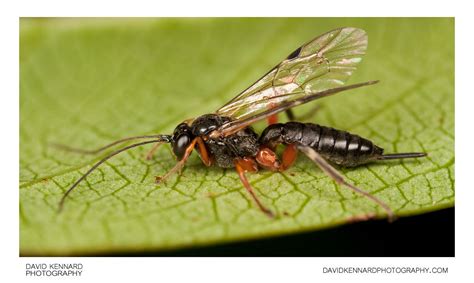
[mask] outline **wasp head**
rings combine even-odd
[[[186,150],[193,140],[194,139],[194,135],[192,133],[191,129],[188,124],[184,123],[180,123],[174,130],[171,142],[172,148],[174,153],[176,157],[180,160],[182,159],[184,155]]]

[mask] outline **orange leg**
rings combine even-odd
[[[278,123],[278,118],[277,114],[273,115],[272,115],[267,118],[267,121],[269,125],[275,124]]]
[[[296,161],[298,150],[297,152],[297,147],[293,144],[289,144],[291,145],[287,145],[282,155],[282,163],[280,167],[279,166],[279,171],[283,171],[287,169],[291,166],[294,165],[292,164]]]
[[[170,170],[164,175],[162,176],[156,176],[155,179],[155,183],[159,184],[169,177],[169,176],[182,169],[193,150],[196,144],[197,140],[198,139],[194,139],[191,143],[186,150],[184,155],[182,159]]]
[[[278,171],[280,166],[280,163],[276,154],[273,150],[268,147],[264,146],[262,146],[257,154],[255,158],[259,165],[263,167],[272,171]]]
[[[276,114],[269,116],[267,119],[268,124],[270,125],[278,123],[278,118],[277,114]],[[275,104],[274,103],[270,103],[268,106],[269,110],[270,109],[274,108]]]
[[[274,217],[274,215],[271,210],[267,208],[261,203],[247,179],[245,175],[245,172],[255,172],[258,170],[257,163],[252,159],[248,158],[245,158],[241,159],[235,159],[234,162],[238,174],[240,179],[244,186],[252,197],[262,212],[263,212],[268,216],[272,218]]]
[[[201,159],[204,164],[209,167],[210,166],[212,165],[212,161],[209,155],[209,153],[206,147],[202,138],[198,137],[196,138],[197,142],[198,148],[197,147]]]

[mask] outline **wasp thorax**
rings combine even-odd
[[[217,114],[207,114],[199,117],[194,120],[191,126],[193,135],[197,136],[201,136],[206,135],[215,130],[220,126],[226,122],[230,121],[230,118],[225,117],[216,115]]]
[[[193,135],[190,127],[185,123],[180,123],[175,129],[173,133],[173,135],[171,143],[173,151],[178,160],[181,160],[184,156],[186,150],[193,140],[194,139],[194,135]]]

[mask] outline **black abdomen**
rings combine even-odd
[[[338,165],[349,167],[361,165],[375,160],[383,155],[383,149],[373,144],[372,142],[357,135],[343,131],[310,123],[289,122],[284,124],[275,124],[271,125],[265,129],[260,138],[260,143],[274,148],[279,143],[288,144],[293,144],[312,147],[327,160]]]

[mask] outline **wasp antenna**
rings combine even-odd
[[[70,194],[73,189],[77,187],[77,185],[83,181],[86,177],[96,169],[103,163],[112,157],[122,152],[132,148],[152,143],[165,142],[165,140],[161,139],[156,139],[156,140],[140,142],[141,143],[136,143],[125,147],[115,151],[109,154],[95,164],[84,174],[65,192],[59,203],[59,207],[58,212],[61,212],[63,208],[66,197]]]
[[[371,85],[376,84],[380,82],[380,80],[374,80],[366,82],[367,85]]]
[[[94,150],[87,150],[76,148],[61,144],[54,143],[50,143],[49,145],[58,149],[70,152],[78,153],[83,154],[95,154],[105,150],[116,145],[127,141],[139,139],[149,139],[153,138],[154,139],[158,138],[164,140],[161,142],[165,142],[169,143],[171,140],[171,136],[167,135],[143,135],[141,136],[137,136],[122,138],[104,146]]]
[[[416,158],[423,157],[427,156],[427,153],[417,152],[413,152],[415,153],[399,153],[389,154],[385,154],[378,158],[380,160],[403,159],[406,158]]]

